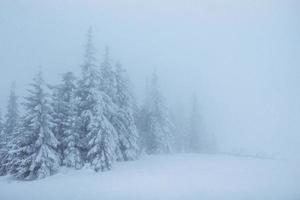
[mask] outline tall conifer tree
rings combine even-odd
[[[51,119],[49,102],[46,90],[46,84],[40,71],[34,79],[30,90],[28,90],[29,94],[26,98],[25,107],[25,115],[23,121],[21,133],[16,144],[18,143],[13,164],[15,168],[14,170],[14,174],[17,178],[30,180],[35,179],[43,178],[53,174],[58,170],[59,164],[59,157],[56,151],[58,144],[58,142],[51,129]]]
[[[9,152],[12,148],[13,143],[12,145],[13,140],[16,136],[19,124],[19,115],[18,102],[18,98],[15,91],[16,87],[15,82],[11,85],[11,89],[7,105],[7,111],[5,117],[5,124],[4,122],[1,138],[0,140],[2,141],[0,153],[0,174],[3,175],[7,174],[9,171],[9,165],[10,161]]]
[[[203,133],[201,133],[200,126],[200,121],[201,123],[199,110],[198,106],[198,102],[196,96],[194,96],[193,99],[191,112],[190,119],[190,128],[187,141],[187,146],[186,148],[188,152],[197,153],[198,153],[204,150],[204,144],[205,146]]]
[[[169,112],[161,93],[159,87],[157,74],[154,71],[151,81],[147,87],[145,102],[141,111],[141,126],[143,141],[143,145],[146,153],[151,154],[155,154],[168,153],[172,152],[172,141],[173,137],[172,134],[173,124],[170,117]]]
[[[134,105],[133,96],[129,79],[125,69],[124,69],[120,63],[116,63],[115,76],[116,87],[114,99],[114,103],[117,105],[118,109],[114,116],[113,121],[114,126],[115,126],[118,133],[118,144],[119,160],[125,160],[123,161],[134,160],[137,158],[138,148],[138,133],[133,114],[134,110]]]
[[[87,147],[88,140],[87,136],[91,131],[91,125],[92,121],[96,114],[95,109],[97,105],[97,99],[96,94],[98,86],[98,72],[96,68],[96,59],[95,55],[96,51],[93,42],[93,35],[92,28],[89,28],[87,35],[87,40],[85,45],[84,60],[81,66],[81,76],[79,80],[77,85],[76,98],[76,111],[77,115],[76,126],[78,128],[80,140],[80,147],[84,162],[86,162],[86,155],[88,150]]]
[[[68,72],[62,75],[62,83],[58,85],[53,88],[54,92],[52,97],[53,117],[54,126],[53,130],[60,143],[59,147],[59,151],[61,158],[62,164],[68,167],[73,167],[77,169],[81,168],[84,163],[81,157],[81,154],[79,148],[79,131],[77,130],[76,123],[77,118],[76,111],[75,99],[76,85],[76,78],[72,72]]]

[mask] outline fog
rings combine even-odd
[[[0,0],[0,102],[3,113],[11,82],[16,79],[19,96],[25,95],[27,86],[41,64],[47,81],[52,82],[58,80],[61,73],[70,70],[77,72],[82,61],[83,47],[86,31],[90,25],[94,30],[99,64],[105,45],[110,45],[113,58],[120,60],[129,71],[138,98],[142,99],[145,86],[145,79],[156,69],[164,94],[172,110],[182,107],[186,110],[190,109],[190,105],[193,94],[197,94],[201,109],[202,123],[207,131],[215,134],[220,148],[225,151],[242,148],[252,152],[279,153],[283,155],[293,155],[300,151],[300,40],[299,1],[295,0],[247,0],[243,1],[235,0],[154,0],[150,1],[130,0],[125,1],[119,0],[102,1],[98,0],[53,0],[49,1],[31,0]]]

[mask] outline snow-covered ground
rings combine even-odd
[[[96,173],[88,169],[78,170],[62,169],[60,173],[54,176],[41,180],[29,182],[24,182],[13,180],[8,177],[0,177],[0,199],[3,200],[118,200],[212,200],[216,199],[225,200],[300,200],[300,168],[295,162],[283,160],[273,160],[249,158],[238,157],[226,155],[210,155],[182,154],[180,155],[158,156],[144,157],[138,161],[123,163],[117,163],[112,171],[101,173]]]

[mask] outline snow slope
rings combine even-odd
[[[105,173],[96,173],[89,169],[79,170],[62,169],[60,173],[54,176],[41,180],[29,182],[22,182],[13,180],[9,177],[0,177],[0,200],[99,200],[213,200],[217,199],[228,200],[300,200],[300,167],[295,163],[290,161],[247,158],[224,155],[212,155],[180,154],[182,155],[154,156],[145,157],[138,161],[116,164],[113,170]]]

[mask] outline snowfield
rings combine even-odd
[[[16,181],[9,177],[0,177],[0,199],[5,200],[122,200],[220,200],[300,200],[300,167],[295,162],[282,160],[274,160],[247,158],[224,155],[213,155],[179,154],[181,155],[157,156],[149,156],[141,158],[139,161],[123,163],[117,163],[111,171],[103,173],[96,173],[89,169],[77,170],[79,171],[62,168],[59,174],[40,180],[28,182],[29,181]]]

